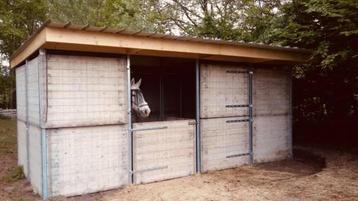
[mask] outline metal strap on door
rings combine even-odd
[[[250,158],[250,163],[253,163],[253,97],[252,99],[253,93],[253,72],[251,68],[247,68],[247,71],[228,70],[226,73],[247,73],[248,75],[248,81],[247,85],[248,87],[248,104],[239,104],[227,105],[224,107],[229,108],[237,108],[241,107],[244,108],[244,107],[248,108],[248,119],[241,119],[227,120],[226,123],[237,123],[248,122],[249,124],[249,149],[247,153],[240,153],[226,156],[226,158],[231,158],[245,156],[249,156]]]

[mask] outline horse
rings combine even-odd
[[[135,112],[138,117],[145,118],[149,117],[151,111],[148,104],[145,100],[143,94],[140,89],[140,84],[141,86],[142,79],[140,79],[136,84],[134,77],[131,81],[131,94],[132,110],[135,111]]]

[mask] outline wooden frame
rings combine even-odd
[[[207,40],[185,37],[170,36],[158,34],[145,34],[131,33],[119,31],[106,31],[102,29],[91,29],[75,28],[70,25],[47,22],[41,27],[38,32],[22,45],[19,49],[11,58],[10,64],[12,69],[17,66],[39,49],[42,48],[53,50],[81,51],[88,52],[112,53],[138,55],[159,56],[185,58],[191,58],[209,60],[241,62],[259,63],[263,62],[268,63],[302,63],[309,59],[311,52],[307,50],[292,48],[279,47],[264,45],[238,43],[226,41]]]

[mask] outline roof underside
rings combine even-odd
[[[309,59],[311,52],[307,50],[295,48],[273,46],[258,44],[228,41],[203,39],[190,37],[185,37],[151,33],[129,31],[125,29],[115,29],[111,28],[74,25],[70,23],[56,23],[48,21],[32,36],[19,48],[11,58],[10,64],[12,68],[17,66],[41,48],[54,50],[90,52],[120,54],[141,55],[171,57],[224,61],[256,63],[300,63],[305,62]]]

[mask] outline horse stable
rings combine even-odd
[[[18,162],[35,191],[45,198],[61,195],[71,196],[113,189],[132,184],[148,183],[212,171],[237,167],[241,165],[282,160],[292,156],[292,120],[291,69],[293,65],[308,61],[311,52],[303,49],[258,44],[167,35],[102,27],[82,26],[69,23],[64,24],[48,21],[18,49],[11,59],[10,66],[16,73]]]

